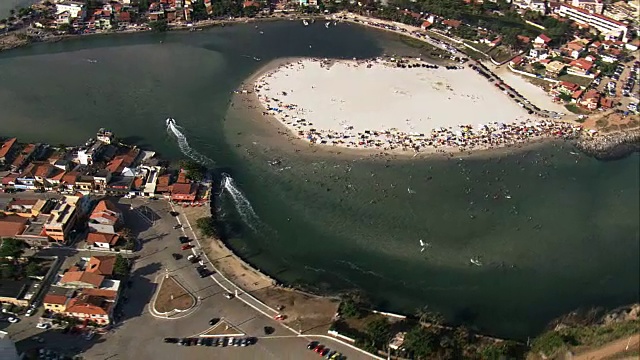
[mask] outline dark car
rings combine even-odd
[[[217,324],[220,320],[219,318],[213,318],[209,321],[209,325],[213,326],[213,325]]]
[[[175,229],[179,229],[183,226],[181,224],[177,224],[172,228]]]
[[[322,356],[326,356],[331,350],[329,348],[325,348],[320,352],[318,353]]]
[[[210,275],[210,271],[203,265],[196,267],[196,269],[198,273],[201,278],[204,278]]]
[[[184,236],[180,236],[179,238],[179,242],[182,244],[189,243],[190,241],[190,239],[188,237]]]
[[[163,341],[166,343],[170,343],[174,344],[179,342],[179,339],[170,337],[166,337],[168,338],[164,338]]]
[[[183,256],[181,254],[173,253],[172,252],[172,257],[176,260],[180,260]]]
[[[179,213],[175,211],[170,211],[169,213],[170,215],[175,217],[179,215]]]
[[[316,341],[312,341],[307,345],[307,349],[312,350],[317,347],[319,343]]]

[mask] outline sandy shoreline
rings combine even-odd
[[[266,65],[247,80],[243,89],[249,93],[240,95],[245,100],[247,96],[255,98],[260,105],[262,118],[270,122],[274,120],[284,127],[288,133],[306,142],[320,147],[344,150],[354,149],[377,153],[384,152],[413,155],[440,153],[457,153],[508,147],[520,147],[523,143],[538,142],[546,138],[573,138],[581,129],[580,125],[532,117],[484,79],[463,66],[454,69],[419,67],[395,68],[384,61],[332,61],[330,67],[315,59],[282,59]],[[481,86],[480,95],[473,92],[473,86]],[[494,116],[502,121],[488,121]],[[385,95],[392,99],[385,102]],[[367,76],[375,81],[366,81]],[[303,102],[304,106],[293,102]]]

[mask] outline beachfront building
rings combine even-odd
[[[551,61],[545,65],[545,73],[547,77],[553,78],[557,78],[560,74],[566,67],[567,65],[564,63],[559,61],[553,60],[555,61]]]
[[[558,12],[561,16],[566,17],[580,24],[584,24],[594,28],[602,33],[605,37],[612,38],[622,38],[623,41],[627,42],[627,25],[621,22],[597,13],[567,4],[562,4],[560,7]]]
[[[76,222],[77,218],[76,204],[77,204],[79,198],[74,196],[67,196],[55,206],[44,225],[44,231],[46,235],[54,241],[60,243],[67,243],[70,239],[69,235]]]
[[[12,163],[18,148],[17,143],[17,138],[10,138],[2,143],[0,147],[0,165],[4,166],[4,165]]]
[[[56,10],[56,14],[68,13],[68,16],[73,19],[78,18],[83,19],[85,15],[85,4],[81,2],[69,1],[63,1],[55,4]]]

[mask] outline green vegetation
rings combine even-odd
[[[640,332],[640,320],[629,321],[613,323],[606,325],[579,325],[563,328],[557,331],[549,331],[542,334],[533,341],[531,351],[537,353],[541,353],[549,357],[559,352],[574,346],[600,346],[609,342]]]
[[[365,348],[377,349],[381,349],[386,350],[390,341],[392,336],[391,331],[391,326],[388,320],[383,317],[379,317],[367,323],[365,329],[366,338],[365,341]]]
[[[590,85],[593,80],[592,78],[585,77],[568,74],[563,74],[558,77],[558,80],[570,82],[580,85],[582,87],[586,87]]]
[[[181,167],[187,174],[188,178],[194,181],[201,181],[204,177],[206,173],[207,169],[201,164],[195,161],[191,160],[183,160],[179,162]]]
[[[567,110],[575,114],[582,115],[590,114],[588,113],[590,112],[579,107],[575,104],[569,104],[565,105],[565,107]]]
[[[32,261],[27,264],[27,265],[25,269],[25,272],[27,276],[40,276],[44,274],[42,274],[42,270],[41,266],[36,262]]]
[[[115,275],[120,277],[122,278],[126,277],[129,273],[130,270],[129,261],[121,255],[117,253],[113,271]]]
[[[24,252],[24,248],[26,247],[26,243],[20,240],[12,238],[3,238],[2,241],[2,245],[0,245],[0,257],[6,257],[17,258],[21,257]]]
[[[158,32],[166,32],[169,28],[168,22],[164,19],[160,19],[162,20],[153,21],[149,22],[149,26],[153,31]]]
[[[204,236],[209,237],[216,237],[217,233],[217,232],[214,219],[211,217],[203,217],[196,220],[196,227],[201,231]]]

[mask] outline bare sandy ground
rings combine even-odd
[[[393,67],[382,61],[363,62],[339,61],[328,67],[315,60],[302,60],[267,74],[258,81],[260,99],[264,106],[279,109],[275,116],[294,132],[304,129],[357,133],[394,130],[405,133],[428,133],[437,128],[455,128],[464,124],[478,125],[496,121],[509,123],[530,118],[525,111],[474,71],[466,67],[454,70],[425,68],[421,67],[404,69]]]

